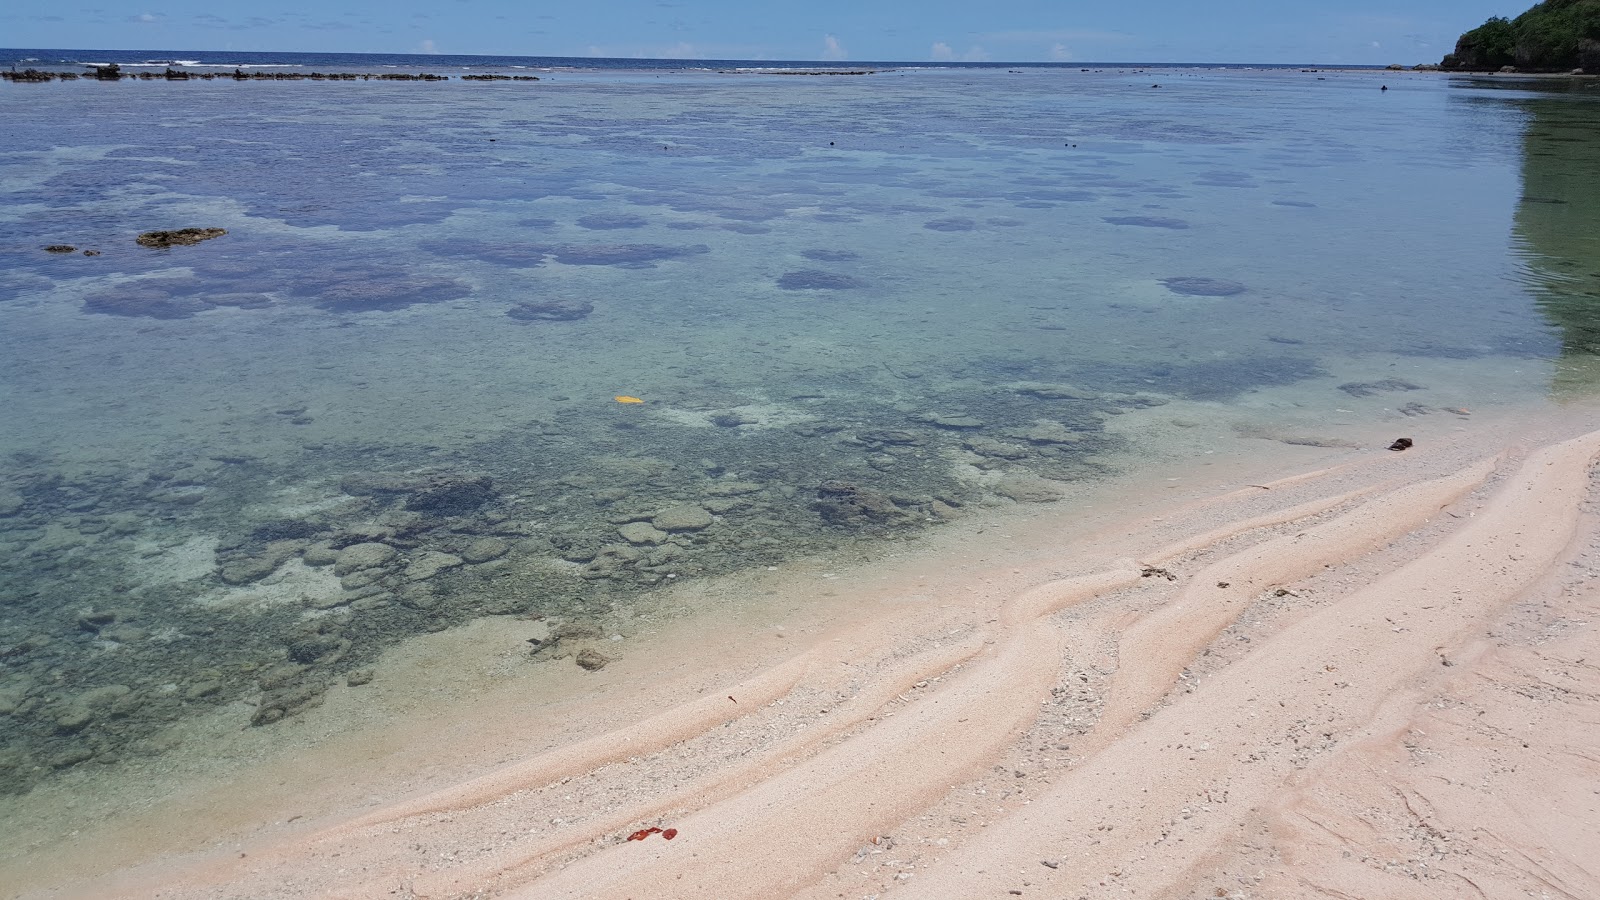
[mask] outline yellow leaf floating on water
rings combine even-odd
[[[622,395],[614,396],[614,400],[619,403],[626,404],[641,404],[645,402],[642,399],[637,397]]]

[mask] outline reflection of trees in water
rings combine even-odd
[[[1560,93],[1552,92],[1522,104],[1529,115],[1523,139],[1522,197],[1514,219],[1514,235],[1526,262],[1529,286],[1542,313],[1562,331],[1562,360],[1553,386],[1559,395],[1600,388],[1600,92],[1581,82],[1577,90],[1569,90],[1563,81]]]

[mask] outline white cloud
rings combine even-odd
[[[947,42],[939,41],[932,45],[930,49],[930,59],[934,61],[955,61],[976,62],[989,61],[990,55],[982,46],[974,45],[964,52],[958,54]]]
[[[1074,57],[1072,51],[1063,43],[1057,42],[1051,47],[1049,55],[1051,60],[1060,62],[1071,61]]]
[[[825,60],[843,60],[848,58],[848,53],[835,35],[829,34],[824,37],[824,49],[821,58]]]
[[[1377,41],[1370,42],[1370,47],[1373,49],[1381,49],[1381,43]]]
[[[419,53],[426,54],[432,55],[440,52],[437,48],[436,43],[434,39],[429,38],[421,41],[419,47]]]

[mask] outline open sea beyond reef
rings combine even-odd
[[[378,658],[407,638],[499,614],[549,623],[528,665],[603,666],[606,650],[675,613],[660,601],[675,585],[809,559],[865,559],[951,520],[1054,503],[1212,455],[1342,446],[1338,425],[1388,433],[1592,394],[1600,369],[1600,91],[1593,82],[1273,68],[716,63],[414,57],[0,51],[6,63],[65,72],[109,61],[153,71],[435,72],[446,82],[147,80],[0,83],[0,793],[161,763],[197,717],[231,715],[239,728],[286,729],[332,685],[360,684]],[[200,243],[141,247],[143,231],[225,229]],[[460,81],[462,73],[538,75],[539,81]]]

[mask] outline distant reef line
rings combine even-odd
[[[117,63],[103,66],[94,66],[86,73],[32,69],[0,71],[0,80],[28,83],[83,80],[96,81],[144,80],[149,81],[227,80],[238,81],[367,81],[371,80],[440,82],[454,80],[485,82],[532,82],[541,80],[538,76],[526,75],[480,74],[447,75],[435,73],[398,73],[248,72],[236,67],[232,72],[191,72],[168,67],[162,72],[124,72]],[[877,74],[873,69],[786,69],[766,71],[759,74],[784,75],[841,76]],[[722,74],[752,74],[742,72],[726,71]]]
[[[30,68],[19,71],[0,71],[0,78],[13,82],[35,83],[86,79],[93,81],[148,80],[182,81],[195,80],[274,81],[322,80],[451,81],[453,76],[430,73],[333,73],[309,72],[247,72],[237,67],[231,72],[190,72],[167,67],[164,72],[123,72],[118,64],[92,67],[88,73],[41,70]],[[455,77],[468,81],[540,81],[539,77],[527,75],[467,74]]]

